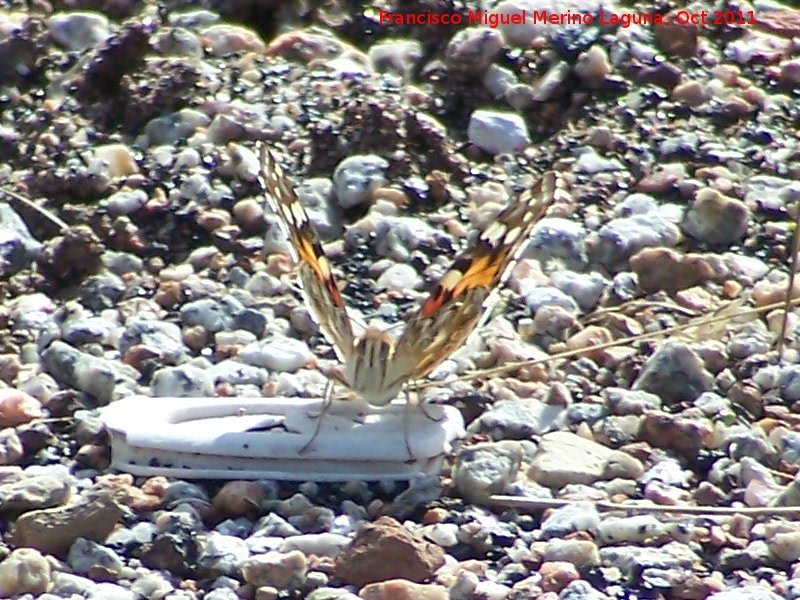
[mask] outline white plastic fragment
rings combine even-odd
[[[273,479],[299,481],[407,480],[421,473],[438,473],[454,442],[464,435],[463,421],[457,409],[438,405],[426,406],[427,417],[418,407],[407,408],[402,402],[378,409],[358,402],[337,402],[323,415],[319,433],[312,444],[301,453],[317,427],[321,401],[292,398],[156,398],[132,396],[111,404],[102,410],[101,416],[111,436],[112,467],[136,475],[157,475],[201,479]],[[409,457],[404,434],[404,418],[408,418],[408,442],[414,458]]]

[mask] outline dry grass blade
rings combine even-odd
[[[757,315],[749,311],[745,312],[741,310],[744,305],[745,300],[740,298],[732,301],[720,308],[712,312],[711,315],[705,315],[699,322],[692,327],[688,327],[679,333],[679,337],[691,341],[697,341],[715,339],[721,339],[729,323],[748,321],[755,319]],[[709,316],[715,317],[714,320],[708,320]]]
[[[6,189],[0,190],[0,192],[7,195],[43,217],[50,222],[59,228],[61,232],[65,231],[70,228],[68,224],[31,200],[14,191]]]
[[[596,501],[592,503],[599,512],[619,511],[627,513],[670,514],[682,514],[706,516],[728,516],[733,517],[738,515],[754,517],[767,516],[795,516],[800,514],[800,506],[766,507],[717,507],[705,506],[621,504],[603,501]],[[549,499],[532,499],[501,495],[490,496],[492,501],[499,506],[511,508],[517,508],[531,512],[554,508],[559,508],[586,502],[580,501]]]
[[[447,380],[447,382],[464,381],[506,373],[523,367],[537,365],[570,358],[599,350],[672,336],[701,327],[711,326],[716,323],[727,322],[743,319],[778,308],[800,304],[800,298],[795,298],[788,301],[775,302],[771,304],[739,310],[732,313],[716,311],[712,316],[705,316],[687,323],[663,330],[655,331],[582,348],[562,352],[539,359],[527,361],[510,362],[500,366],[466,374],[462,376]],[[430,387],[443,385],[441,381],[432,381],[416,384],[414,389],[424,389]]]
[[[795,221],[795,227],[789,259],[790,263],[789,277],[787,282],[786,297],[780,331],[778,336],[776,349],[779,356],[779,360],[782,360],[783,356],[784,343],[788,322],[789,307],[796,276],[796,266],[800,244],[800,207],[798,207],[797,214]],[[800,194],[796,194],[795,200],[800,201]]]
[[[582,316],[579,320],[585,325],[594,323],[600,321],[607,315],[636,313],[644,309],[663,309],[668,311],[681,313],[690,317],[697,317],[701,315],[698,312],[676,304],[657,301],[652,301],[644,299],[634,299],[614,307],[598,309],[586,315]]]

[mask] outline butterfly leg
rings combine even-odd
[[[418,407],[425,417],[434,422],[441,422],[445,419],[444,415],[437,417],[435,417],[428,412],[424,407],[424,403],[419,401],[419,394],[417,394],[417,398],[415,402],[412,403],[411,398],[411,389],[413,388],[405,387],[404,391],[406,395],[407,405],[409,406],[414,405],[418,406]]]
[[[422,413],[430,420],[434,422],[442,422],[445,418],[444,414],[438,417],[432,416],[424,407],[424,403],[419,403],[418,406]]]
[[[325,389],[323,402],[321,408],[318,412],[309,411],[308,416],[318,420],[313,435],[309,440],[299,451],[300,454],[305,453],[312,444],[320,432],[323,418],[325,414],[330,408],[332,404],[333,381],[328,380]]]
[[[409,458],[407,462],[409,463],[413,463],[415,459],[411,449],[409,435],[409,427],[410,421],[409,416],[411,408],[410,396],[406,392],[406,402],[403,415],[403,421],[404,441]]]

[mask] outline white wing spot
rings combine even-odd
[[[506,232],[506,227],[501,223],[495,222],[490,225],[483,233],[481,236],[482,239],[489,241],[490,244],[494,246],[496,245]]]
[[[291,204],[290,208],[292,217],[294,222],[298,224],[302,224],[307,221],[304,210],[301,204],[296,201]]]
[[[508,230],[505,236],[504,241],[504,245],[511,245],[516,242],[519,238],[523,230],[519,227],[515,227],[512,229]]]

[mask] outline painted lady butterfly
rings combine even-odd
[[[562,177],[550,170],[498,215],[470,246],[456,257],[452,266],[434,287],[428,298],[410,319],[399,338],[375,326],[366,327],[350,318],[328,261],[322,250],[318,234],[271,151],[262,143],[260,152],[262,163],[260,182],[269,205],[276,214],[290,242],[308,308],[326,337],[333,344],[342,365],[320,369],[329,379],[350,389],[370,405],[383,406],[392,401],[408,382],[424,378],[463,344],[487,312],[493,294],[506,279],[524,248],[533,227],[554,200],[566,193]],[[354,334],[354,324],[363,332]]]

